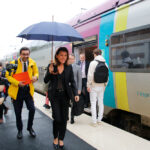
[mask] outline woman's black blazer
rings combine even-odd
[[[67,96],[70,99],[72,99],[72,94],[73,92],[74,96],[78,95],[77,93],[77,89],[76,84],[74,79],[73,70],[71,65],[66,65],[64,66],[65,80],[65,88]],[[48,91],[48,96],[51,101],[54,97],[56,90],[57,84],[58,78],[57,80],[57,75],[50,74],[49,70],[49,66],[48,64],[47,71],[44,78],[44,82],[47,83],[49,82]],[[54,70],[57,70],[57,66],[54,66]]]

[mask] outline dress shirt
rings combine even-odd
[[[85,69],[85,61],[82,62],[82,60],[80,65],[82,73],[82,78],[86,78]]]

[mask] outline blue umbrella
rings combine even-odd
[[[83,39],[79,33],[71,26],[68,24],[61,23],[55,22],[39,22],[41,23],[34,24],[28,27],[21,32],[17,37],[26,38],[24,39],[31,40],[36,40],[53,41],[66,41],[70,42],[77,41],[83,41]]]
[[[17,37],[26,38],[24,39],[31,40],[37,40],[52,41],[52,51],[51,55],[53,56],[53,41],[65,41],[69,42],[78,41],[84,41],[84,40],[78,32],[71,26],[67,24],[55,22],[39,22],[41,23],[34,24],[28,27],[21,32]]]

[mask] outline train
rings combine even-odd
[[[56,43],[55,48],[56,49],[62,45],[68,48],[70,53],[74,53],[76,57],[76,62],[80,61],[79,60],[79,54],[84,51],[86,58],[86,60],[91,61],[93,60],[93,50],[97,48],[102,50],[102,54],[106,61],[109,67],[109,81],[107,86],[105,90],[104,99],[105,110],[105,114],[108,114],[111,110],[116,109],[120,110],[123,112],[128,112],[140,116],[140,122],[145,125],[150,126],[150,58],[150,0],[107,0],[106,2],[94,8],[76,16],[69,20],[67,23],[74,27],[83,37],[84,41],[79,41],[70,43],[58,42]],[[45,85],[43,81],[44,75],[46,71],[45,69],[50,61],[50,57],[51,43],[44,46],[35,46],[33,51],[31,49],[31,56],[37,63],[39,70],[39,74],[40,74],[38,82],[35,85],[35,89],[41,93],[45,93]],[[122,65],[125,63],[132,64],[130,65]]]
[[[106,88],[104,96],[104,104],[107,109],[105,110],[118,109],[142,115],[142,121],[146,120],[145,124],[146,123],[150,125],[150,122],[147,122],[148,118],[150,118],[150,55],[150,10],[149,8],[150,4],[150,0],[109,0],[99,6],[88,11],[82,14],[78,15],[71,19],[68,23],[76,29],[84,38],[84,42],[77,42],[69,43],[57,42],[56,48],[60,46],[65,46],[69,49],[70,53],[74,53],[76,57],[76,62],[78,62],[80,53],[85,51],[86,60],[91,61],[94,59],[92,54],[94,49],[98,48],[102,50],[102,54],[106,61],[109,67],[109,82]],[[43,92],[44,87],[43,78],[45,72],[45,68],[50,60],[50,53],[51,45],[40,48],[36,47],[34,51],[31,51],[31,56],[37,63],[39,68],[40,76],[36,86],[39,91]],[[122,64],[124,55],[128,55],[132,61],[132,67],[123,67]]]

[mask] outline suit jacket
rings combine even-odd
[[[68,100],[71,99],[72,99],[72,91],[75,96],[79,95],[77,93],[77,91],[76,84],[74,78],[72,67],[71,65],[66,66],[65,64],[64,68],[65,78],[65,86],[64,84],[65,88],[64,86],[68,99]],[[55,95],[56,90],[58,81],[57,75],[50,74],[49,69],[49,64],[47,70],[47,71],[44,78],[44,82],[47,83],[49,82],[48,92],[48,96],[50,100],[53,100]],[[54,66],[54,70],[58,71],[57,70],[57,66]]]
[[[74,63],[75,64],[72,64],[73,71],[74,75],[74,79],[76,83],[77,89],[81,91],[82,85],[82,75],[80,66]]]
[[[85,61],[85,73],[87,79],[88,70],[90,62],[89,61]],[[80,60],[78,63],[79,67],[81,63],[81,62]]]

